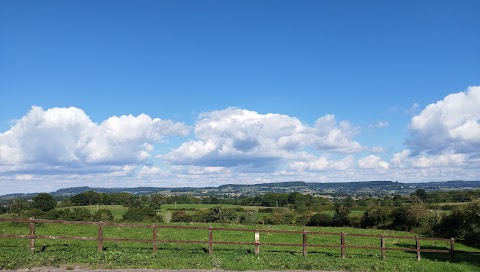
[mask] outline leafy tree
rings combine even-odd
[[[128,222],[142,222],[145,218],[141,208],[134,208],[130,207],[123,215],[123,219]]]
[[[443,236],[450,237],[454,237],[458,239],[464,239],[466,243],[480,248],[480,198],[479,198],[472,201],[464,207],[457,207],[456,209],[452,210],[451,214],[444,218],[443,220],[436,229],[436,232]]]
[[[41,193],[32,198],[31,208],[34,209],[38,209],[45,212],[51,210],[55,208],[57,203],[51,195],[47,193]]]
[[[339,226],[347,226],[350,224],[350,220],[349,215],[351,211],[350,208],[343,204],[339,204],[335,205],[335,213],[333,217],[333,219],[334,225]]]
[[[420,198],[423,202],[426,202],[427,200],[427,196],[428,198],[427,192],[423,189],[417,189],[414,194],[415,195]]]
[[[361,226],[365,228],[368,227],[382,227],[391,224],[392,219],[391,221],[392,208],[385,207],[381,207],[377,205],[374,205],[369,207],[362,217],[361,222]]]
[[[402,196],[397,194],[393,196],[393,205],[396,207],[401,207],[403,204],[404,200]]]
[[[9,212],[11,213],[15,213],[20,214],[24,211],[28,209],[30,206],[30,202],[29,204],[26,200],[19,198],[15,198],[9,202]]]
[[[96,192],[92,191],[88,191],[75,195],[70,198],[70,202],[74,205],[79,206],[83,206],[96,204],[100,202],[100,196],[101,195]]]
[[[431,210],[430,210],[426,204],[419,202],[421,203],[416,203],[406,206],[401,207],[394,210],[392,214],[393,222],[393,226],[397,229],[403,229],[407,231],[413,228],[419,228],[423,229],[423,232],[429,232],[432,227],[436,224],[439,219],[439,216]]]

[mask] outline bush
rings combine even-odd
[[[333,221],[335,226],[349,226],[350,224],[350,220],[349,215],[351,211],[349,207],[345,205],[341,204],[335,206],[335,213],[333,217]]]
[[[139,207],[130,207],[124,215],[123,213],[123,219],[128,222],[141,222],[145,221],[150,222],[163,222],[163,217],[157,214],[156,210],[152,207],[150,206],[146,206],[148,207],[137,208]]]
[[[362,216],[360,225],[364,228],[369,228],[373,227],[375,228],[380,227],[384,227],[390,225],[392,222],[391,218],[393,209],[387,207],[371,206],[370,206],[363,216]]]
[[[246,210],[248,211],[244,211],[244,212],[240,217],[240,222],[241,224],[250,225],[256,224],[257,222],[256,212],[251,210]]]
[[[480,246],[480,199],[475,199],[464,207],[458,207],[453,210],[451,214],[444,218],[440,224],[434,229],[436,233],[442,236],[449,237],[453,237],[459,239],[464,239],[467,244],[478,247]]]
[[[88,209],[84,208],[74,208],[73,210],[65,209],[63,214],[61,215],[63,220],[74,221],[91,221],[92,219],[92,215],[90,211]]]
[[[272,208],[259,208],[258,211],[260,213],[271,213],[276,209]]]
[[[141,208],[129,208],[123,215],[123,219],[128,222],[140,222],[144,221],[145,217],[145,216],[143,213]]]
[[[325,213],[318,213],[310,217],[309,223],[308,221],[307,226],[323,226],[325,227],[334,225],[333,224],[333,216]]]
[[[97,210],[93,216],[93,221],[99,222],[100,221],[113,221],[114,217],[111,211],[112,210],[106,209],[99,209],[98,212]]]
[[[235,211],[236,210],[223,208],[222,206],[216,206],[211,208],[205,218],[206,222],[225,223],[229,223],[234,221],[238,218]]]
[[[175,211],[172,213],[171,222],[191,222],[192,220],[192,216],[188,215],[185,211],[182,211],[178,210],[180,211]]]
[[[45,219],[45,214],[47,213],[39,209],[35,208],[33,209],[32,209],[25,211],[23,216],[27,218],[30,218]]]
[[[287,209],[276,209],[272,214],[267,216],[263,218],[265,224],[273,225],[288,224],[293,224],[296,222],[295,219],[295,214]]]
[[[417,229],[424,233],[429,233],[432,227],[436,225],[439,219],[439,215],[434,212],[428,208],[428,206],[423,203],[419,202],[413,204],[395,209],[392,213],[393,222],[392,226],[397,230],[403,230],[407,231],[413,229]]]

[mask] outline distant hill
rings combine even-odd
[[[441,190],[466,189],[475,189],[480,188],[480,181],[459,181],[408,183],[404,183],[392,181],[373,181],[321,183],[297,181],[272,183],[250,184],[227,184],[216,187],[203,187],[199,188],[191,187],[176,187],[172,188],[164,187],[143,187],[121,188],[110,188],[90,187],[86,186],[65,188],[50,193],[57,198],[66,197],[82,193],[86,191],[95,191],[101,193],[118,193],[123,192],[141,195],[156,193],[167,195],[183,195],[204,196],[219,195],[228,196],[255,195],[273,192],[278,193],[295,192],[307,193],[317,195],[330,195],[334,196],[349,195],[370,195],[399,194],[409,194],[417,189],[424,189],[428,191]],[[36,193],[25,194],[19,193],[14,194],[2,195],[0,199],[23,198],[30,198],[36,195]]]

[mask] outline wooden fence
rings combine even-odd
[[[452,261],[454,261],[456,252],[454,239],[431,238],[415,236],[415,237],[375,235],[363,234],[348,234],[344,232],[337,233],[333,232],[321,232],[309,231],[305,229],[301,231],[257,229],[231,228],[203,227],[195,226],[175,226],[152,224],[129,224],[119,223],[97,222],[67,221],[57,220],[29,219],[14,219],[0,218],[0,222],[10,222],[25,223],[29,224],[29,235],[9,234],[0,234],[0,238],[28,239],[31,252],[35,252],[35,247],[36,239],[53,239],[74,240],[97,241],[97,251],[103,251],[103,242],[107,241],[112,242],[131,242],[152,243],[153,252],[157,252],[157,248],[158,243],[177,244],[181,243],[190,244],[207,244],[209,254],[213,254],[213,244],[224,245],[249,245],[254,247],[255,254],[260,254],[260,246],[301,247],[305,257],[308,252],[308,248],[335,248],[340,249],[340,258],[346,258],[346,249],[363,249],[376,250],[380,251],[381,259],[385,260],[387,251],[409,251],[416,252],[417,261],[421,261],[421,252],[438,253],[449,253]],[[49,235],[36,235],[35,231],[35,227],[37,223],[54,224],[81,225],[95,225],[98,229],[96,237],[69,236]],[[106,226],[122,227],[131,228],[143,228],[152,229],[152,238],[148,239],[140,239],[118,238],[104,237],[102,229]],[[158,239],[158,229],[196,230],[208,232],[208,240],[162,240]],[[264,243],[260,242],[260,233],[280,233],[294,235],[301,235],[303,239],[303,243]],[[218,241],[213,239],[213,231],[250,232],[254,233],[252,242]],[[308,237],[312,235],[331,235],[340,237],[340,243],[336,245],[312,244],[308,242]],[[379,246],[363,246],[347,245],[346,241],[348,237],[370,237],[378,239]],[[415,248],[390,248],[385,246],[385,240],[389,238],[411,240],[415,241]],[[435,249],[421,248],[421,240],[433,240],[444,241],[450,244],[450,249]]]

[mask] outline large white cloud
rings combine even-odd
[[[418,115],[413,117],[409,126],[410,136],[407,142],[412,151],[412,155],[416,155],[421,153],[438,154],[469,154],[473,156],[480,156],[480,86],[468,87],[466,92],[455,93],[449,95],[442,100],[428,106]]]
[[[381,159],[380,157],[374,155],[370,155],[358,160],[358,166],[361,168],[369,169],[373,169],[380,168],[387,169],[389,168],[389,164]]]
[[[162,157],[172,164],[185,165],[260,168],[264,167],[268,168],[293,159],[303,161],[312,156],[304,150],[309,149],[325,152],[355,153],[364,149],[358,142],[353,140],[357,130],[345,121],[337,123],[334,115],[327,115],[318,119],[313,127],[302,123],[296,118],[285,115],[275,114],[263,114],[243,109],[229,108],[224,110],[209,112],[201,115],[195,126],[195,134],[198,139],[183,143],[180,147]]]
[[[316,171],[339,170],[346,170],[354,167],[354,157],[351,155],[347,155],[344,159],[336,161],[332,161],[325,157],[320,157],[316,159],[308,161],[299,161],[293,162],[289,164],[290,168],[299,171]]]
[[[113,116],[99,124],[92,122],[88,116],[80,109],[72,107],[68,108],[54,108],[46,110],[34,106],[28,114],[16,122],[9,131],[0,134],[0,164],[11,165],[11,171],[28,168],[26,165],[34,166],[41,164],[60,172],[65,168],[82,165],[123,165],[140,163],[149,157],[154,144],[160,142],[165,136],[174,135],[186,135],[190,129],[182,123],[175,123],[169,120],[154,119],[144,114],[137,116]],[[91,166],[90,171],[94,171],[95,166]]]

